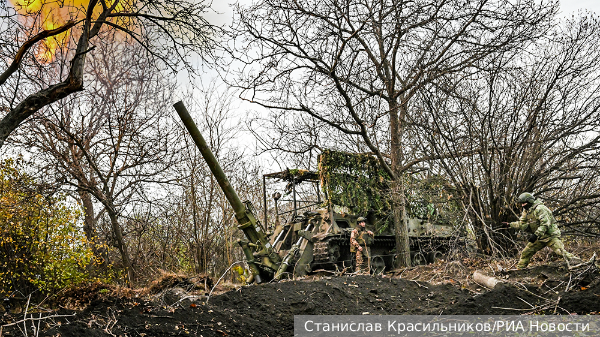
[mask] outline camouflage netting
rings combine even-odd
[[[356,154],[327,150],[320,155],[319,162],[319,170],[321,185],[329,200],[334,204],[347,207],[357,214],[366,215],[367,212],[371,211],[380,216],[389,213],[390,207],[388,195],[390,177],[379,165],[377,159],[368,155]]]
[[[414,176],[407,179],[405,192],[407,203],[407,210],[408,216],[414,218],[425,219],[434,223],[440,223],[456,225],[460,223],[463,216],[463,210],[456,196],[456,190],[444,177],[437,175],[431,175],[420,179]]]
[[[323,190],[333,204],[347,207],[356,214],[365,216],[369,212],[374,213],[379,220],[376,226],[378,230],[385,230],[391,209],[389,197],[390,189],[390,176],[381,168],[377,159],[373,156],[361,154],[354,154],[329,150],[325,150],[319,158],[319,176]],[[458,225],[462,216],[462,211],[454,195],[454,189],[450,183],[442,177],[437,175],[422,177],[415,175],[405,175],[404,180],[408,216],[414,218],[425,219],[431,222]]]

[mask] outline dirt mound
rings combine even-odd
[[[432,311],[436,313],[441,304],[456,302],[462,297],[470,296],[468,292],[449,285],[434,285],[400,279],[363,276],[349,277],[351,276],[314,280],[291,281],[254,287],[242,288],[238,291],[229,292],[210,299],[209,305],[232,310],[240,314],[252,316],[256,313],[267,314],[274,316],[313,315],[359,315],[367,312],[371,314],[413,314]]]
[[[585,287],[581,288],[577,291],[564,294],[559,302],[559,306],[572,313],[581,314],[591,314],[596,315],[600,314],[600,285],[596,284],[595,286],[587,288]]]
[[[595,313],[600,310],[600,276],[596,267],[589,268],[585,267],[570,272],[562,262],[555,262],[548,265],[541,265],[522,270],[503,270],[495,276],[504,282],[490,290],[475,295],[454,306],[449,308],[446,314],[459,315],[466,315],[475,313],[496,315],[547,314],[582,314]]]
[[[423,314],[441,314],[448,303],[456,303],[470,296],[470,292],[451,285],[433,285],[410,280],[364,276],[347,276],[314,280],[308,279],[244,287],[208,298],[208,303],[197,302],[172,307],[159,305],[156,301],[120,298],[97,303],[78,313],[77,318],[50,327],[39,336],[77,336],[84,331],[87,336],[129,335],[166,336],[181,334],[212,336],[293,336],[293,315]],[[59,314],[71,314],[72,311],[61,310]]]
[[[539,297],[535,288],[525,286],[520,289],[511,284],[503,284],[501,283],[492,290],[464,299],[455,305],[448,308],[445,313],[451,315],[468,315],[472,314],[493,315],[517,315],[531,313],[542,304],[543,299]]]
[[[563,264],[538,265],[526,270],[509,270],[494,262],[469,264],[469,260],[453,264],[433,265],[409,269],[382,277],[358,276],[322,277],[266,284],[246,286],[207,298],[202,289],[202,294],[191,294],[179,286],[187,284],[176,277],[159,280],[155,288],[161,295],[140,296],[140,291],[130,296],[111,296],[116,292],[97,286],[82,302],[90,303],[84,311],[77,311],[62,309],[51,314],[57,316],[43,320],[41,336],[170,336],[174,335],[213,336],[293,336],[293,315],[380,315],[521,314],[596,314],[600,311],[600,275],[597,270],[580,278],[577,273],[569,273]],[[488,266],[487,273],[503,281],[490,290],[473,282],[471,277],[474,266],[481,268]],[[23,313],[12,317],[3,316],[2,321],[5,336],[23,336],[22,331],[14,326],[5,326],[23,318]],[[439,281],[435,283],[416,278],[407,279],[408,275]],[[168,300],[166,295],[175,296]],[[74,315],[68,317],[55,315]]]

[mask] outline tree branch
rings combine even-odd
[[[11,64],[0,76],[0,85],[4,84],[4,83],[19,67],[21,63],[24,56],[29,49],[38,42],[46,38],[60,34],[70,29],[77,24],[83,20],[76,21],[69,21],[64,25],[58,28],[50,30],[44,30],[28,40],[20,47]]]

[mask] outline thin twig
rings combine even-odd
[[[109,319],[106,327],[104,330],[104,331],[112,336],[116,336],[111,331],[118,321],[114,314],[109,311],[108,313],[108,317]],[[110,316],[112,313],[112,319]],[[113,321],[114,319],[114,323]],[[111,324],[112,322],[112,326]],[[110,325],[110,329],[109,327]]]
[[[419,284],[419,282],[415,280],[409,280],[415,282],[419,287],[423,288],[428,289],[428,287],[423,285]]]
[[[496,309],[511,310],[520,311],[524,311],[531,310],[531,308],[520,309],[516,308],[512,308],[498,307],[492,307],[490,308]]]
[[[596,255],[595,251],[592,257],[591,257],[589,261],[578,264],[574,266],[570,266],[569,269],[569,271],[580,268],[580,267],[585,266],[590,266],[595,263]]]
[[[531,308],[535,308],[537,307],[533,305],[521,298],[517,296],[518,300],[519,299],[530,306]]]
[[[544,284],[549,290],[544,293],[552,292],[556,292],[556,290],[554,289],[556,289],[565,283],[564,281],[560,281],[560,283],[556,286],[552,288],[546,284]]]
[[[517,282],[510,282],[510,284],[512,284],[515,286],[520,286],[520,288],[524,291],[528,293],[545,301],[552,301],[549,299],[545,298],[530,291],[526,286],[521,283]]]
[[[233,263],[232,263],[222,275],[215,284],[211,290],[206,300],[207,305],[214,290],[222,279],[226,274],[234,265],[239,263],[243,263],[245,261],[237,261]]]
[[[568,292],[569,291],[572,278],[572,274],[570,272],[569,275],[569,283],[568,281],[567,285],[565,289],[565,292]]]
[[[41,320],[38,320],[38,324],[35,332],[36,333],[36,337],[40,336],[39,335],[40,330]],[[42,317],[42,313],[40,313],[39,316],[40,319]],[[35,324],[34,324],[31,326],[35,327]]]
[[[27,331],[26,323],[27,314],[30,302],[31,294],[29,294],[28,299],[26,305],[26,307],[24,311],[24,317],[23,322],[24,330],[25,337],[27,337],[28,336]]]
[[[76,315],[77,314],[72,314],[68,315],[52,315],[46,316],[39,318],[30,317],[19,321],[7,324],[0,326],[0,328],[16,325],[17,325],[26,321],[39,321],[52,318],[68,317],[72,317]]]

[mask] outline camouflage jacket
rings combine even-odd
[[[557,226],[557,222],[549,209],[540,201],[536,200],[532,206],[528,210],[524,209],[522,214],[519,220],[515,222],[511,222],[510,225],[513,228],[520,229],[538,236],[538,240],[548,240],[548,239],[560,237],[561,233]]]
[[[361,246],[366,247],[367,245],[367,241],[366,243],[364,235],[374,235],[371,231],[364,229],[359,226],[356,227],[356,228],[352,230],[350,238],[350,248],[351,252],[356,252],[358,246]]]

